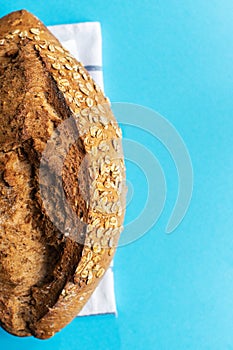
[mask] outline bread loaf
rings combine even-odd
[[[0,19],[0,319],[2,327],[9,332],[18,336],[33,336],[43,339],[51,337],[68,323],[77,315],[89,298],[112,260],[123,223],[125,196],[124,186],[125,170],[121,141],[121,131],[110,109],[109,103],[83,66],[70,54],[38,19],[23,9],[10,14]]]

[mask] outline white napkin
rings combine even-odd
[[[99,86],[103,89],[102,55],[102,42],[101,27],[99,22],[84,22],[84,23],[50,26],[49,28],[52,33],[58,38],[65,48],[67,48],[78,60],[82,62]],[[114,281],[112,268],[113,264],[106,272],[102,280],[88,302],[84,307],[79,314],[79,316],[85,316],[90,315],[112,313],[116,314],[116,305],[114,289]]]

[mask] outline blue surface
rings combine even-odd
[[[169,120],[181,134],[190,152],[194,171],[194,189],[190,208],[181,225],[170,235],[165,235],[164,231],[176,197],[177,189],[177,178],[174,164],[164,148],[158,142],[149,143],[161,164],[167,179],[168,191],[165,209],[155,227],[141,239],[118,250],[115,261],[116,292],[119,312],[118,317],[106,316],[77,319],[51,340],[19,339],[0,330],[1,349],[55,349],[108,349],[167,350],[205,349],[218,350],[233,349],[233,215],[232,211],[233,195],[232,175],[233,171],[232,143],[233,115],[233,48],[232,44],[233,26],[232,16],[233,10],[233,0],[209,1],[173,0],[95,1],[89,0],[71,1],[67,0],[29,1],[9,0],[1,3],[0,16],[22,7],[32,11],[48,25],[98,19],[102,23],[104,44],[104,67],[106,91],[112,101],[122,101],[138,103],[155,109]],[[128,164],[128,176],[136,192],[141,187],[141,176]],[[134,211],[128,210],[126,221],[134,217]],[[130,131],[123,130],[125,135]]]

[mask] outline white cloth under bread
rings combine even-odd
[[[103,89],[102,52],[102,42],[101,27],[99,22],[84,22],[84,23],[50,26],[49,28],[52,33],[58,38],[65,48],[67,48],[78,60],[82,62],[99,86]],[[112,268],[113,264],[108,270],[97,288],[86,305],[84,307],[78,316],[82,316],[111,313],[116,313],[116,305],[114,289],[114,281]]]

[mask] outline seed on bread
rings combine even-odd
[[[105,270],[102,266],[96,273],[96,277],[99,278],[101,278],[105,272]]]
[[[61,69],[61,65],[57,62],[53,63],[52,62],[52,67],[57,70],[60,70]]]
[[[30,28],[30,32],[33,34],[38,35],[40,34],[40,29],[38,28]]]

